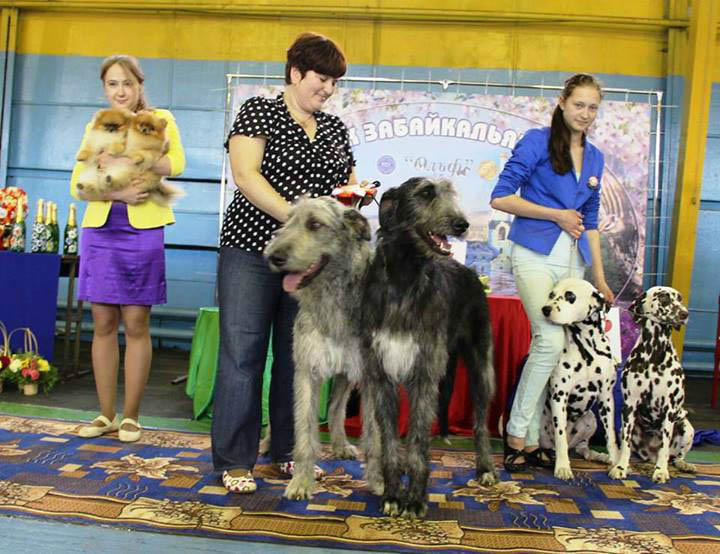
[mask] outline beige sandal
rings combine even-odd
[[[295,466],[294,461],[289,461],[287,462],[279,463],[278,466],[279,471],[285,475],[290,476],[294,476]],[[327,474],[323,469],[316,465],[314,465],[314,476],[316,480],[319,480]]]
[[[134,442],[139,440],[141,436],[141,430],[142,428],[139,423],[135,420],[131,418],[124,418],[120,424],[118,433],[118,437],[120,441],[125,442]],[[137,428],[136,430],[132,430],[122,429],[125,424],[133,426]]]
[[[112,421],[103,415],[96,417],[91,424],[81,427],[78,431],[78,436],[85,438],[93,438],[118,430],[119,426],[119,418],[117,413]],[[96,425],[96,423],[100,423],[103,425]]]
[[[230,492],[242,494],[247,494],[255,492],[257,489],[257,485],[250,470],[246,474],[239,476],[232,476],[227,471],[223,471],[222,476],[222,482],[226,489]]]

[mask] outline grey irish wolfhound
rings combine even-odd
[[[366,365],[363,394],[369,396],[374,406],[381,437],[381,459],[384,489],[381,507],[384,514],[411,518],[424,516],[427,510],[426,491],[429,474],[428,460],[431,426],[438,407],[438,385],[445,374],[450,351],[464,359],[468,372],[475,417],[474,433],[477,478],[480,484],[490,486],[499,480],[492,461],[485,414],[494,391],[494,375],[492,359],[492,343],[486,294],[476,273],[451,258],[447,236],[461,236],[470,225],[456,203],[456,193],[450,181],[424,178],[413,178],[383,194],[380,206],[380,226],[375,257],[370,267],[363,300],[363,324],[366,330],[366,348],[372,352]],[[408,392],[411,413],[406,447],[407,453],[406,469],[402,466],[397,433],[397,384],[403,384]],[[408,489],[404,491],[401,479],[404,471],[409,475]]]
[[[344,207],[337,201],[328,197],[300,200],[292,209],[289,219],[266,247],[264,255],[273,270],[287,272],[282,286],[299,301],[299,311],[294,325],[293,354],[295,364],[294,393],[295,444],[293,454],[295,470],[283,496],[293,499],[310,499],[315,487],[314,464],[320,455],[320,446],[317,416],[321,385],[326,378],[334,377],[329,412],[332,455],[336,458],[356,458],[357,452],[347,440],[344,427],[347,401],[353,384],[361,381],[366,358],[362,353],[361,303],[363,286],[373,254],[370,229],[367,220],[356,210]],[[368,486],[377,494],[382,494],[382,481],[379,468],[379,439],[373,448],[368,439],[379,434],[371,430],[374,420],[372,406],[365,402],[363,417]]]

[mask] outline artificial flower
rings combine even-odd
[[[598,188],[597,187],[599,183],[599,182],[596,176],[591,176],[588,180],[587,186],[592,189]]]

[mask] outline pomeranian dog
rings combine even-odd
[[[128,129],[123,155],[131,160],[130,164],[118,163],[111,166],[107,169],[108,183],[113,189],[122,189],[134,181],[141,190],[149,193],[149,199],[160,205],[168,205],[176,199],[184,195],[183,190],[168,183],[159,175],[152,170],[153,165],[168,152],[168,144],[165,132],[167,125],[167,121],[157,116],[151,111],[144,110],[137,113],[132,120]]]
[[[125,143],[130,124],[134,117],[133,113],[127,110],[111,108],[99,110],[94,116],[84,144],[76,155],[76,160],[86,163],[86,167],[79,176],[77,182],[77,188],[85,193],[96,194],[105,190],[112,184],[108,182],[108,176],[103,169],[99,169],[98,157],[103,153],[114,155],[121,154],[125,149]]]

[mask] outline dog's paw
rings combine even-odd
[[[657,466],[652,476],[652,480],[656,483],[660,484],[665,483],[669,480],[670,476],[667,468],[657,468]]]
[[[499,474],[494,470],[490,471],[487,471],[477,475],[477,480],[480,485],[489,487],[494,485],[499,482]]]
[[[407,504],[401,513],[401,517],[408,519],[413,519],[422,518],[426,515],[428,506],[426,502],[413,501]]]
[[[566,466],[556,465],[554,472],[554,476],[559,479],[566,480],[573,480],[573,473],[570,467]]]
[[[391,517],[399,517],[403,512],[403,505],[402,501],[398,498],[384,496],[381,502],[381,510],[384,515]]]
[[[599,463],[609,464],[611,463],[611,459],[609,455],[605,453],[599,452],[588,448],[588,453],[586,457],[587,461],[601,462]]]
[[[683,459],[677,459],[672,463],[678,470],[691,473],[696,473],[697,469],[695,465],[687,462]]]
[[[627,478],[627,468],[619,465],[616,465],[609,470],[608,474],[610,478],[619,480]]]
[[[283,495],[286,498],[293,500],[308,500],[312,498],[312,495],[315,489],[315,483],[314,479],[309,480],[297,474],[292,478],[287,486]]]
[[[348,442],[338,445],[333,445],[331,449],[331,459],[345,459],[352,460],[357,459],[358,455],[358,451],[356,447]]]

